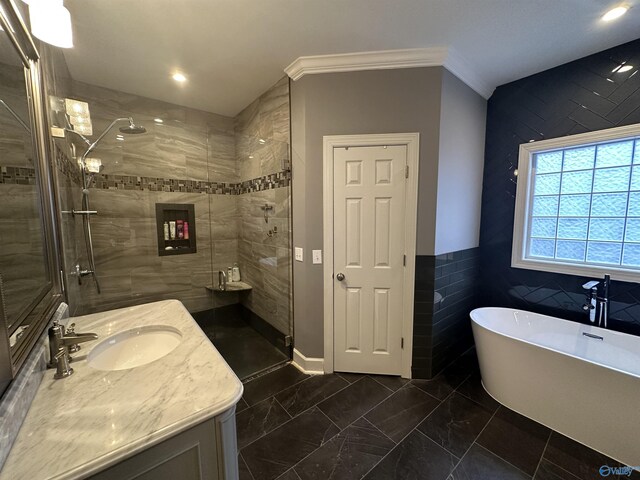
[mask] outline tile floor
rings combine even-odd
[[[466,480],[577,480],[602,479],[598,469],[603,465],[615,466],[616,462],[498,404],[481,387],[475,352],[470,351],[451,365],[435,379],[427,381],[408,381],[395,377],[349,374],[306,376],[291,364],[246,383],[244,395],[237,408],[237,422],[240,480],[377,479]],[[637,471],[631,478],[640,479]]]
[[[225,310],[224,314],[217,312],[209,317],[198,322],[205,333],[238,377],[242,380],[289,361],[288,357],[273,345],[263,336],[244,321],[239,313]]]

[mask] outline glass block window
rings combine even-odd
[[[640,126],[634,126],[637,131],[628,132],[634,127],[622,127],[626,135],[620,138],[611,138],[611,132],[619,129],[605,130],[609,135],[606,141],[578,143],[570,137],[565,137],[567,146],[557,146],[563,139],[522,144],[518,171],[526,176],[519,175],[514,236],[513,266],[568,273],[586,275],[619,270],[627,273],[622,276],[636,275],[635,281],[640,281]],[[573,136],[585,138],[597,136],[600,132]],[[544,148],[547,143],[553,143],[557,148]]]

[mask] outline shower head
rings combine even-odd
[[[147,129],[142,126],[134,124],[132,119],[129,119],[130,125],[119,128],[119,131],[124,134],[139,134],[146,133]]]
[[[117,123],[123,121],[128,121],[129,125],[125,127],[119,128],[120,132],[127,134],[139,134],[147,132],[144,127],[135,125],[131,117],[122,117],[114,120],[100,135],[93,143],[89,143],[85,138],[85,141],[89,144],[87,149],[83,155],[81,159],[82,164],[86,158],[95,148],[98,144]]]

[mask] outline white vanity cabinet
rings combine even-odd
[[[181,303],[174,299],[72,318],[80,331],[97,333],[99,340],[85,344],[73,364],[74,374],[56,381],[52,370],[47,370],[40,385],[0,474],[0,480],[75,480],[79,479],[112,480],[145,479],[152,480],[238,480],[235,408],[243,393],[243,385]],[[181,342],[172,350],[156,360],[130,368],[95,369],[90,362],[93,349],[99,350],[100,341],[109,343],[124,331],[178,330]]]
[[[238,473],[235,420],[235,407],[210,420],[204,422],[141,452],[89,478],[93,480],[238,480]]]

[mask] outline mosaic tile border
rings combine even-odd
[[[36,184],[35,168],[4,166],[0,168],[0,184],[32,185]]]
[[[77,164],[72,161],[57,145],[54,145],[55,155],[55,162],[57,167],[64,176],[69,178],[75,183],[79,185],[81,184],[81,174]]]
[[[291,180],[291,171],[284,171],[237,183],[199,181],[193,180],[121,175],[96,175],[91,184],[92,188],[107,190],[129,190],[186,193],[198,193],[232,195],[236,195],[290,186]],[[80,174],[76,165],[56,146],[56,165],[63,175],[69,177],[77,184],[81,183]]]
[[[238,190],[237,194],[241,194],[272,189],[277,188],[290,186],[291,180],[291,171],[284,171],[256,178],[236,184]]]

